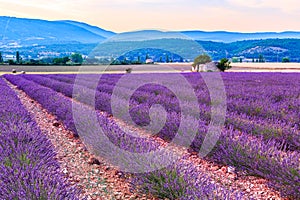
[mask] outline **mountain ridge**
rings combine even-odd
[[[90,25],[86,23],[82,22],[79,22],[71,20],[58,20],[59,23],[59,21],[64,22],[78,26],[84,28],[89,31],[96,34],[100,35],[106,38],[108,38],[113,36],[117,33],[111,32],[113,31],[108,31],[96,26]]]
[[[67,56],[74,52],[78,52],[88,56],[93,52],[99,52],[96,57],[110,57],[119,56],[128,51],[135,51],[133,59],[153,53],[153,57],[164,60],[167,52],[172,52],[179,55],[184,55],[183,58],[187,60],[191,60],[202,51],[207,53],[217,60],[227,56],[231,57],[235,56],[256,59],[260,54],[264,55],[267,61],[277,61],[285,57],[289,57],[291,61],[300,62],[300,32],[294,31],[245,33],[222,31],[183,31],[181,32],[175,31],[143,30],[139,31],[126,32],[118,34],[81,22],[66,20],[51,21],[36,19],[30,19],[11,17],[0,17],[0,52],[2,52],[6,60],[14,57],[16,51],[20,51],[24,59],[51,57]],[[177,56],[177,61],[182,59]],[[159,49],[160,51],[154,50],[152,49]],[[199,51],[194,50],[199,48]]]
[[[39,45],[43,44],[47,45],[52,44],[77,43],[95,43],[100,42],[106,39],[106,37],[91,31],[78,25],[76,25],[62,21],[52,21],[36,19],[29,19],[23,18],[9,17],[3,16],[5,17],[0,17],[0,39],[0,47],[4,45],[12,46],[27,46],[39,44]],[[105,30],[99,28],[98,27],[99,31],[105,32]],[[96,29],[98,28],[90,26],[91,29]]]
[[[72,20],[54,20],[54,21],[39,19],[18,18],[16,17],[0,16],[0,44],[6,42],[6,43],[19,42],[19,45],[31,45],[35,43],[39,44],[42,43],[48,44],[61,43],[97,43],[102,42],[108,39],[112,40],[127,41],[136,41],[167,38],[176,38],[197,40],[206,41],[223,42],[227,43],[246,40],[269,39],[288,39],[292,38],[296,39],[300,39],[300,31],[264,32],[254,32],[250,33],[223,31],[210,31],[196,30],[170,31],[146,30],[125,32],[118,34],[111,31],[102,29],[102,28],[85,23]]]
[[[260,32],[246,33],[238,32],[218,31],[183,31],[182,33],[196,40],[214,41],[219,42],[223,42],[227,43],[246,40],[269,39],[300,39],[300,32],[294,31],[273,32]]]

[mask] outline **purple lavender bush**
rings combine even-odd
[[[286,79],[280,74],[274,74],[275,78],[268,74],[245,74],[241,73],[237,75],[231,74],[223,74],[224,80],[228,95],[228,113],[226,121],[226,126],[234,128],[252,135],[260,137],[262,134],[265,141],[273,139],[284,144],[288,150],[300,151],[299,112],[300,101],[297,101],[299,93],[299,88],[290,88],[289,85],[296,85],[297,81],[299,82],[294,74],[288,74]],[[187,113],[182,113],[174,94],[166,88],[151,84],[147,84],[135,91],[131,98],[130,103],[130,115],[136,124],[144,126],[149,124],[149,118],[147,114],[152,104],[160,104],[169,112],[193,116],[197,114],[190,108]],[[72,75],[52,75],[32,76],[24,75],[23,77],[38,83],[62,93],[67,96],[72,97],[73,86],[76,76]],[[122,75],[103,75],[97,86],[95,104],[96,109],[112,114],[111,105],[111,95],[114,90],[114,86]],[[210,122],[210,103],[209,92],[205,86],[205,84],[199,75],[189,74],[183,74],[191,83],[196,92],[199,101],[200,117],[203,120]],[[87,101],[93,92],[89,89],[95,89],[91,80],[93,80],[93,75],[81,75],[77,84],[84,87],[81,88],[79,97],[73,93],[74,98],[91,106],[91,102]],[[124,102],[121,103],[125,93],[129,93],[136,83],[133,76],[133,81],[125,85],[118,86],[121,93],[116,94],[120,97],[120,104],[117,109],[122,113],[124,108]],[[184,90],[179,85],[177,90],[182,90],[180,98],[186,99],[186,103],[185,107],[187,107],[189,102],[188,95],[184,95]],[[159,74],[160,77],[167,82],[172,82],[172,76]],[[159,135],[170,141],[173,137],[171,133],[169,140],[167,135],[164,131]],[[239,86],[244,84],[247,89],[242,95]],[[168,117],[169,124],[164,125],[166,129],[174,124]],[[118,115],[125,121],[129,118],[127,114],[123,115]],[[272,83],[267,82],[271,79]],[[268,106],[266,107],[266,101]]]
[[[138,191],[148,194],[149,193],[160,199],[180,199],[184,200],[205,199],[209,200],[220,199],[228,200],[231,199],[243,199],[243,194],[239,192],[234,192],[215,184],[208,176],[198,171],[193,165],[180,162],[157,171],[139,174],[135,174],[133,179],[131,183],[133,188]]]
[[[204,197],[208,199],[212,199],[217,196],[221,197],[229,197],[231,193],[224,189],[211,183],[205,182],[205,184],[201,182],[191,181],[191,177],[205,177],[202,174],[188,166],[177,163],[174,168],[170,167],[166,170],[159,171],[154,173],[159,173],[159,176],[172,180],[175,183],[165,183],[161,189],[169,188],[170,192],[163,194],[168,198],[173,199],[174,197],[178,197],[182,199],[192,199]],[[66,128],[72,129],[75,127],[73,119],[69,116],[71,112],[63,112],[65,116],[61,118],[59,110],[62,109],[70,109],[71,99],[64,97],[50,89],[41,86],[33,82],[24,79],[18,76],[4,76],[44,106],[51,112],[55,112],[56,116],[66,124],[72,124]],[[114,144],[118,144],[124,150],[137,153],[142,152],[151,152],[157,148],[157,144],[149,138],[135,138],[127,134],[123,131],[106,116],[98,115],[98,119],[102,125],[102,130]],[[83,120],[76,123],[79,123],[78,129],[82,128],[86,133],[86,135],[80,135],[87,144],[92,146],[93,150],[100,156],[108,158],[113,162],[122,166],[125,163],[119,163],[121,158],[116,153],[110,149],[102,149],[107,147],[101,143],[99,134],[93,128],[94,124],[89,124],[90,111],[90,107],[78,105],[76,109],[80,109],[80,115]],[[148,174],[131,174],[135,177],[133,183],[148,179],[151,172]],[[131,165],[125,167],[135,168],[139,168],[146,162],[150,162],[152,161],[138,160],[135,161],[140,162],[135,164],[139,166]],[[155,180],[147,183],[147,187],[153,188],[157,188],[157,184]],[[142,187],[134,188],[139,190],[146,191]],[[181,191],[174,190],[173,186]],[[147,167],[145,164],[145,171],[147,171]],[[155,190],[150,191],[156,194]],[[57,101],[52,101],[54,97]],[[179,177],[183,175],[183,179]],[[217,192],[222,190],[222,193]]]
[[[216,161],[235,166],[239,169],[248,171],[250,173],[272,180],[273,186],[281,190],[283,194],[295,198],[299,198],[299,154],[300,134],[299,129],[300,109],[300,80],[298,74],[262,73],[228,73],[222,74],[226,88],[228,112],[222,135],[217,144],[209,156]],[[181,139],[188,138],[190,126],[198,123],[198,130],[195,138],[191,142],[191,150],[199,151],[205,137],[210,119],[210,104],[209,91],[205,86],[205,82],[196,74],[183,74],[192,85],[198,98],[200,113],[199,120],[193,111],[193,107],[189,108],[187,113],[181,112],[172,93],[164,88],[149,84],[139,89],[130,100],[130,116],[126,112],[121,119],[133,118],[135,123],[144,126],[149,123],[149,106],[158,103],[162,105],[167,112],[168,116],[165,126],[156,134],[167,141],[172,140],[177,132],[182,135]],[[85,100],[93,90],[92,75],[85,75],[80,81],[81,95],[71,94],[76,77],[75,75],[53,75],[33,76],[23,75],[23,77],[45,86],[88,105],[91,105]],[[96,109],[112,114],[110,104],[111,95],[117,82],[122,75],[103,75],[97,87],[96,94]],[[117,95],[119,99],[118,109],[123,113],[124,97],[136,85],[133,73],[133,81],[126,85],[122,85]],[[127,135],[123,133],[119,136],[113,134],[109,137],[125,149],[135,149],[127,143]],[[179,84],[178,89],[183,91],[180,97],[184,99],[184,106],[189,107],[189,95],[184,93],[184,89]],[[178,130],[181,115],[189,119],[194,123],[184,125],[182,129]],[[67,117],[64,123],[69,124],[69,128],[76,132],[71,117]],[[172,76],[157,74],[162,80],[172,82]],[[58,105],[53,113],[60,116],[61,110]],[[164,115],[157,115],[157,120],[162,119]],[[45,98],[44,102],[46,108],[48,103]],[[119,139],[125,137],[125,143]],[[22,90],[22,83],[18,85]],[[105,124],[110,124],[104,120]],[[106,126],[108,131],[110,126]],[[26,92],[30,93],[28,88]]]
[[[1,77],[0,80],[0,142],[0,199],[78,199],[79,191],[74,187],[69,185],[60,170],[59,165],[55,158],[56,155],[53,147],[51,143],[41,132],[38,128],[36,123],[32,120],[28,112],[23,106],[14,91],[9,88]]]

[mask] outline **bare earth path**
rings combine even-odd
[[[82,190],[82,194],[81,198],[94,199],[155,199],[146,195],[142,196],[132,193],[129,188],[129,184],[125,180],[122,173],[97,156],[99,163],[92,164],[96,157],[87,151],[80,139],[74,138],[72,132],[66,130],[60,122],[55,121],[55,117],[42,108],[40,105],[14,86],[9,84],[17,93],[25,107],[31,112],[32,116],[39,126],[42,131],[51,141],[55,147],[57,152],[57,158],[61,165],[62,170],[68,178],[70,183],[75,184]],[[181,162],[190,162],[197,166],[199,171],[207,173],[216,183],[220,183],[232,189],[242,191],[245,195],[246,199],[269,199],[278,200],[283,199],[278,192],[273,190],[267,186],[267,181],[264,179],[245,175],[242,173],[235,174],[229,173],[226,166],[220,166],[202,159],[195,155],[189,154],[185,148],[174,146],[174,151],[183,151],[184,158]],[[167,144],[157,137],[157,142],[163,146]],[[142,130],[132,130],[136,132],[142,132]]]

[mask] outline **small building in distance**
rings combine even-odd
[[[213,62],[215,61],[208,63],[200,65],[199,66],[199,72],[217,72],[221,71],[217,68],[218,62]],[[197,72],[197,71],[196,67],[192,67],[192,72]]]
[[[146,59],[145,63],[148,64],[154,64],[154,60],[152,59]]]

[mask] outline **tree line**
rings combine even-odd
[[[0,62],[1,64],[18,65],[80,65],[82,64],[84,60],[82,55],[78,53],[73,53],[69,56],[60,57],[52,58],[32,59],[23,60],[23,59],[21,56],[19,51],[16,51],[15,58],[16,59],[9,59],[5,61],[1,52],[0,53]]]

